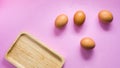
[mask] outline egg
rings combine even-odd
[[[78,25],[78,26],[83,24],[85,20],[86,16],[84,12],[81,10],[77,11],[74,15],[74,24]]]
[[[68,22],[68,18],[67,15],[63,14],[61,14],[57,16],[55,22],[55,26],[58,28],[64,27]]]
[[[80,42],[81,46],[82,47],[89,50],[89,49],[93,49],[95,47],[95,43],[93,39],[89,37],[87,37],[83,38]]]
[[[98,16],[99,20],[103,23],[109,23],[113,20],[113,16],[111,12],[107,10],[101,10],[98,14]]]

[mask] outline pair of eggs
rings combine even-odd
[[[55,26],[59,28],[63,27],[64,26],[68,23],[68,19],[67,15],[63,14],[62,14],[58,16],[57,17],[55,21]],[[79,10],[81,11],[77,11],[74,15],[74,22],[76,25],[80,25],[84,23],[86,17],[83,11]]]
[[[109,23],[113,20],[113,16],[111,12],[107,10],[101,10],[98,14],[98,16],[99,20],[103,23]],[[86,18],[86,17],[85,13],[81,10],[77,11],[74,15],[74,24],[78,25],[78,26],[83,24]],[[63,14],[62,14],[58,16],[57,17],[55,21],[55,26],[59,28],[63,27],[68,23],[68,19],[67,15]]]
[[[106,24],[111,22],[113,20],[113,16],[111,12],[107,10],[102,10],[98,13],[98,17],[101,22]],[[80,10],[78,11],[74,14],[74,24],[79,26],[83,24],[86,18],[86,16],[84,12]],[[95,47],[95,43],[93,39],[89,37],[87,37],[83,38],[80,42],[81,46],[84,48],[90,50],[88,49],[93,49]],[[68,22],[68,19],[67,15],[63,14],[62,14],[58,16],[57,17],[55,21],[55,26],[59,28],[61,28],[65,26]]]

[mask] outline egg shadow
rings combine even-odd
[[[92,57],[94,53],[94,49],[88,50],[85,49],[81,47],[80,49],[82,57],[84,58],[82,59],[89,60],[92,58]]]
[[[57,36],[61,35],[65,30],[66,26],[65,24],[65,26],[60,28],[54,27],[54,34]]]
[[[17,68],[14,66],[5,59],[3,59],[2,61],[2,65],[3,64],[5,68]]]
[[[74,23],[73,21],[73,26],[76,33],[78,33],[82,30],[84,23],[82,25],[78,25],[74,24]]]
[[[109,31],[110,30],[112,25],[111,26],[112,22],[108,23],[103,23],[103,22],[99,20],[99,23],[102,28],[107,31]]]

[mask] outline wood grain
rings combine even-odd
[[[50,49],[46,47],[46,46],[41,43],[37,41],[29,35],[25,33],[22,33],[15,42],[8,52],[7,51],[6,59],[18,68],[61,68],[63,66],[64,60],[63,58],[54,52]]]

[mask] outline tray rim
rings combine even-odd
[[[35,41],[40,44],[47,49],[56,55],[59,56],[60,60],[61,58],[61,64],[60,68],[62,68],[64,65],[65,60],[64,59],[62,56],[52,49],[48,47],[42,42],[33,36],[29,33],[25,32],[21,32],[17,37],[12,44],[8,49],[8,50],[5,55],[5,59],[14,65],[15,67],[20,68],[21,68],[21,66],[17,61],[13,60],[11,61],[10,57],[8,56],[9,52],[13,49],[11,48],[14,48],[14,46],[19,39],[22,35],[26,35],[33,39]],[[23,66],[22,68],[24,68]]]

